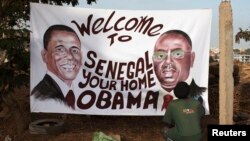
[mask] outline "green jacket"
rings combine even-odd
[[[189,138],[193,136],[195,138],[200,138],[202,134],[202,130],[200,125],[201,117],[205,114],[205,110],[199,101],[189,98],[187,99],[180,99],[174,100],[170,102],[168,108],[165,113],[163,120],[165,122],[169,124],[174,124],[175,126],[168,131],[167,135],[168,137],[173,139],[174,140],[180,140],[185,141]],[[190,139],[193,141],[199,140],[201,139]]]

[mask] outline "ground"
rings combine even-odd
[[[160,133],[162,128],[164,127],[164,123],[162,121],[162,116],[111,116],[77,115],[49,114],[29,113],[29,89],[21,89],[16,91],[15,95],[18,101],[26,127],[23,133],[19,135],[17,134],[16,129],[17,127],[12,113],[6,113],[5,116],[0,116],[0,140],[3,141],[92,141],[93,133],[97,131],[101,131],[106,134],[116,134],[120,135],[122,141],[164,141],[164,140]],[[234,101],[234,114],[245,113],[250,113],[247,109],[250,109],[250,104],[249,100],[250,94],[250,74],[249,72],[250,68],[250,64],[240,64],[240,84],[236,85],[234,91],[235,100]],[[38,119],[43,119],[45,118],[54,118],[64,120],[66,127],[65,133],[54,135],[34,135],[29,133],[28,127],[29,123]],[[205,116],[202,120],[202,125],[205,134],[204,141],[206,141],[206,128],[208,124],[218,124],[218,85],[214,85],[209,87],[209,91],[210,115]],[[249,124],[246,122],[238,119],[238,123],[243,124]]]

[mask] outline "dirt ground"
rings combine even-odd
[[[93,133],[97,131],[101,131],[106,134],[116,134],[120,135],[122,141],[164,141],[164,140],[160,133],[162,128],[164,127],[164,123],[162,121],[162,116],[111,116],[77,115],[49,114],[29,113],[29,89],[23,89],[17,91],[15,95],[17,96],[18,103],[20,106],[26,127],[26,129],[21,135],[17,135],[16,129],[17,127],[14,119],[13,114],[9,113],[5,116],[0,118],[0,140],[3,141],[92,141]],[[250,104],[249,100],[250,94],[250,64],[240,64],[240,84],[236,85],[234,91],[235,98],[234,103],[234,113],[238,114],[243,112],[249,114]],[[29,123],[38,119],[43,119],[46,118],[51,118],[62,119],[65,123],[66,129],[64,133],[53,135],[38,135],[30,134],[28,128]],[[202,120],[202,125],[205,134],[204,141],[206,141],[206,128],[208,124],[218,124],[218,85],[209,87],[209,93],[210,115],[205,116]],[[244,124],[249,124],[244,121],[238,120],[239,123]]]

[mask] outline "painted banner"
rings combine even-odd
[[[174,93],[176,84],[182,81],[186,82],[191,87],[188,96],[202,103],[206,110],[206,114],[209,114],[208,97],[208,85],[209,53],[212,11],[208,9],[180,10],[125,10],[103,9],[93,9],[70,7],[55,6],[31,3],[31,13],[30,18],[31,34],[30,38],[31,64],[31,79],[30,94],[31,112],[60,113],[85,114],[98,115],[163,115],[168,105],[167,101],[178,99]]]

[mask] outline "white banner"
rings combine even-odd
[[[31,95],[30,99],[31,105],[31,112],[66,113],[81,114],[104,115],[163,115],[165,111],[166,105],[164,102],[164,95],[170,95],[173,99],[177,99],[173,91],[178,82],[184,81],[190,85],[191,90],[189,97],[193,98],[201,102],[204,106],[206,110],[206,114],[209,114],[208,98],[207,94],[208,82],[209,53],[212,11],[208,9],[182,10],[124,10],[102,9],[91,9],[55,6],[31,3],[31,14],[30,18],[31,26],[31,37],[30,41],[31,49]]]

